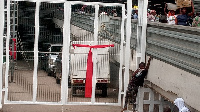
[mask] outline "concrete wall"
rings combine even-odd
[[[182,70],[175,67],[171,65],[161,61],[154,59],[153,59],[150,66],[149,71],[147,78],[149,81],[162,88],[163,90],[177,94],[177,96],[183,98],[185,102],[186,103],[192,107],[200,111],[200,99],[199,101],[200,95],[200,77],[197,76]]]

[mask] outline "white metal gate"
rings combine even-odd
[[[16,72],[15,77],[15,82],[19,85],[23,85],[22,90],[27,92],[21,95],[28,93],[30,94],[29,100],[26,99],[22,100],[11,100],[16,98],[13,98],[9,88],[11,87],[9,83],[10,71],[9,69],[10,65],[9,54],[9,50],[10,30],[9,21],[6,23],[8,24],[6,42],[6,59],[5,82],[5,86],[3,89],[5,91],[4,102],[6,104],[40,104],[63,105],[81,104],[86,105],[121,105],[122,84],[122,68],[123,62],[124,36],[124,31],[125,9],[125,5],[123,4],[111,3],[113,4],[105,3],[107,4],[101,3],[93,2],[72,2],[60,0],[54,0],[56,1],[48,0],[34,0],[31,2],[35,2],[35,25],[34,33],[35,31],[34,38],[34,50],[29,52],[34,54],[32,55],[33,59],[33,64],[32,69],[33,75],[31,76],[31,80],[25,76],[27,71],[24,71],[23,74]],[[71,14],[71,6],[76,4],[87,5],[93,6],[95,10],[94,17],[94,29],[93,36],[94,40],[94,45],[98,45],[98,26],[99,6],[116,6],[121,7],[122,11],[121,28],[120,27],[121,37],[121,43],[119,44],[120,50],[119,57],[120,55],[120,63],[118,79],[119,80],[117,100],[115,102],[111,102],[97,101],[95,93],[96,84],[97,70],[97,53],[96,48],[93,52],[93,61],[94,67],[93,65],[94,72],[93,70],[92,85],[92,95],[89,101],[85,102],[73,102],[69,101],[69,91],[70,93],[68,82],[68,75],[70,72],[70,57],[69,59],[70,51],[70,40],[71,34],[70,36],[71,31],[70,26]],[[56,90],[50,90],[51,86],[47,88],[43,87],[43,83],[39,83],[44,81],[40,77],[44,77],[41,72],[38,68],[40,63],[39,62],[40,54],[37,52],[40,52],[38,47],[40,31],[40,16],[39,18],[40,12],[40,7],[42,2],[55,3],[64,3],[64,17],[63,30],[62,28],[63,33],[63,37],[62,60],[62,79],[61,84],[60,93],[56,93]],[[0,35],[3,36],[4,17],[0,19],[1,24]],[[4,15],[4,1],[1,1],[1,12],[0,14]],[[7,12],[11,11],[10,10],[9,5],[11,0],[7,0]],[[127,40],[127,50],[131,46]],[[124,82],[128,82],[128,78],[124,77]],[[126,39],[128,40],[131,32],[129,32]],[[52,100],[46,101],[52,96],[54,96]],[[0,92],[0,98],[2,98],[2,92]],[[126,70],[129,71],[129,67],[126,67]],[[14,93],[21,93],[19,90]],[[8,21],[9,20],[10,16],[7,16]],[[0,56],[3,57],[2,52],[1,52]],[[2,45],[0,50],[3,51]],[[2,80],[2,74],[1,75],[0,80]],[[41,89],[45,92],[40,92]],[[3,91],[1,87],[0,91]],[[2,64],[0,66],[1,69],[2,67]],[[0,71],[1,74],[2,72],[2,69]],[[129,74],[127,71],[127,76]],[[2,87],[2,82],[0,85]],[[15,1],[21,1],[17,0]],[[115,91],[115,89],[112,90]],[[126,88],[126,83],[125,86]]]

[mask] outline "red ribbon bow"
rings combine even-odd
[[[108,45],[92,45],[94,46],[87,45],[77,44],[73,44],[74,50],[76,45],[76,47],[89,47],[90,49],[88,55],[87,66],[86,75],[85,90],[85,97],[87,98],[91,98],[92,90],[92,83],[93,69],[92,53],[91,49],[94,48],[103,48],[110,47],[114,47],[114,44]]]

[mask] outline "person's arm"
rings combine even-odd
[[[149,69],[150,63],[152,57],[149,57],[147,64],[148,65],[144,68],[147,70]]]
[[[167,9],[167,4],[165,4],[164,12],[167,17],[166,7]]]
[[[192,12],[187,14],[189,15],[188,16],[192,17],[194,14],[194,5],[192,0],[191,2]]]
[[[177,26],[178,23],[177,16],[175,19],[175,23]]]
[[[133,78],[139,71],[139,69],[138,69],[132,74]]]

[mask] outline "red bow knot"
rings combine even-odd
[[[91,49],[94,48],[103,48],[110,47],[114,47],[114,44],[108,45],[91,45],[93,46],[89,45],[76,44],[72,44],[72,45],[74,48],[75,50],[75,47],[89,47],[90,49],[88,54],[87,65],[86,75],[85,90],[85,97],[87,98],[91,98],[92,90],[92,83],[93,69],[92,53]]]

